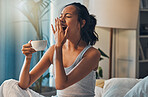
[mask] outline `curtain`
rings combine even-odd
[[[37,35],[36,34],[35,30],[31,24],[25,16],[19,11],[17,7],[16,7],[18,2],[14,0],[0,0],[0,85],[5,80],[10,79],[14,79],[18,80],[19,79],[19,75],[23,64],[24,58],[24,56],[21,51],[22,47],[22,45],[26,44],[30,40],[36,40]],[[44,16],[42,20],[42,27],[43,35],[43,39],[46,39],[48,42],[48,48],[50,45],[48,36],[49,37],[50,37],[49,28],[49,12]],[[34,67],[37,62],[36,59],[37,53],[34,53],[33,56],[31,63],[31,69]],[[45,85],[49,84],[49,80],[47,79],[46,78],[43,82],[43,85]],[[45,74],[48,73],[48,69],[45,73]],[[45,52],[47,49],[46,47]]]
[[[1,83],[6,79],[11,78],[15,78],[15,75],[12,75],[15,73],[15,69],[16,67],[11,64],[14,64],[15,62],[15,58],[14,60],[15,56],[14,58],[15,54],[14,51],[15,49],[14,44],[15,46],[14,38],[15,40],[14,33],[12,31],[12,24],[11,26],[12,21],[11,20],[12,11],[11,7],[13,6],[7,6],[12,4],[12,2],[8,2],[8,0],[1,0],[0,3],[0,83]]]

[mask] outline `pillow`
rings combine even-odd
[[[146,77],[135,85],[130,91],[128,91],[124,97],[148,97],[148,76]]]
[[[102,91],[103,89],[97,86],[95,86],[95,97],[102,97]]]
[[[104,81],[106,80],[102,79],[96,79],[95,94],[95,97],[102,97],[102,92],[104,84]]]
[[[103,88],[104,84],[104,81],[106,80],[102,79],[96,79],[96,86]]]
[[[102,95],[104,97],[124,97],[125,94],[134,86],[136,86],[134,85],[140,81],[138,79],[130,78],[113,78],[105,81]]]

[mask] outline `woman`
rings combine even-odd
[[[33,69],[29,72],[32,55],[35,51],[35,50],[31,48],[31,41],[23,46],[22,48],[22,52],[25,56],[25,60],[20,75],[19,83],[18,84],[22,89],[26,89],[34,83],[48,68],[52,63],[54,66],[54,70],[55,84],[57,91],[58,89],[57,93],[58,97],[94,97],[95,81],[95,71],[98,67],[98,65],[100,57],[100,52],[96,49],[92,47],[98,39],[96,34],[94,30],[95,28],[96,23],[96,19],[91,15],[89,15],[87,8],[79,3],[72,3],[65,6],[62,11],[60,17],[55,19],[55,26],[51,25],[55,38],[56,43],[48,49],[42,58]]]

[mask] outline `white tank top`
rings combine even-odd
[[[94,91],[95,87],[96,77],[95,71],[91,71],[89,74],[78,82],[62,90],[57,90],[57,96],[60,97],[94,97],[95,95]],[[82,58],[85,53],[91,46],[89,45],[85,47],[78,56],[74,63],[69,67],[65,68],[64,68],[67,75],[79,62],[80,62]]]

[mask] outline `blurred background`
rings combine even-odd
[[[24,56],[21,51],[22,45],[26,44],[30,40],[35,40],[40,39],[47,40],[48,44],[46,48],[43,53],[52,45],[54,44],[54,39],[52,31],[50,27],[50,23],[54,25],[54,19],[59,16],[60,11],[63,6],[69,3],[75,2],[79,2],[83,4],[87,7],[89,11],[93,5],[92,1],[96,1],[94,0],[0,0],[0,85],[5,80],[10,79],[14,79],[18,80],[19,79],[19,75],[23,64],[24,58]],[[114,33],[113,46],[113,66],[112,71],[113,69],[112,77],[134,77],[135,79],[137,72],[137,61],[139,58],[137,51],[139,47],[138,46],[138,40],[137,36],[138,34],[136,30],[116,30],[116,33]],[[110,29],[108,28],[103,28],[96,26],[96,32],[97,32],[99,36],[99,40],[94,46],[95,48],[99,48],[104,51],[108,56],[109,54],[109,46],[110,40],[109,35]],[[48,78],[44,78],[42,82],[43,85],[48,86],[54,86],[54,81],[52,71],[52,64],[49,69],[44,73],[44,77],[48,74],[49,74]],[[109,62],[108,58],[104,58],[104,60],[100,62],[99,61],[99,66],[101,66],[103,71],[103,79],[108,79],[109,73]],[[33,56],[30,69],[32,69],[38,61],[38,53],[34,53]]]
[[[26,14],[29,15],[33,17],[31,12],[29,12],[30,9],[34,9],[35,8],[30,8],[26,5],[29,0],[0,0],[0,84],[5,80],[10,79],[14,79],[18,80],[20,71],[23,64],[24,58],[24,56],[21,51],[22,45],[26,44],[30,40],[34,40],[38,39],[37,36],[38,38],[35,28],[27,17],[22,11],[25,10]],[[48,48],[50,44],[49,42],[49,38],[48,37],[50,36],[49,29],[49,16],[50,10],[49,12],[49,7],[48,5],[48,10],[44,16],[40,19],[39,27],[42,29],[43,37],[42,39],[48,40]],[[37,62],[37,53],[34,53],[33,56],[31,64],[31,69]],[[29,1],[33,1],[34,4],[39,4],[40,0],[31,0]],[[46,47],[45,52],[47,49]],[[34,6],[36,5],[31,5]]]

